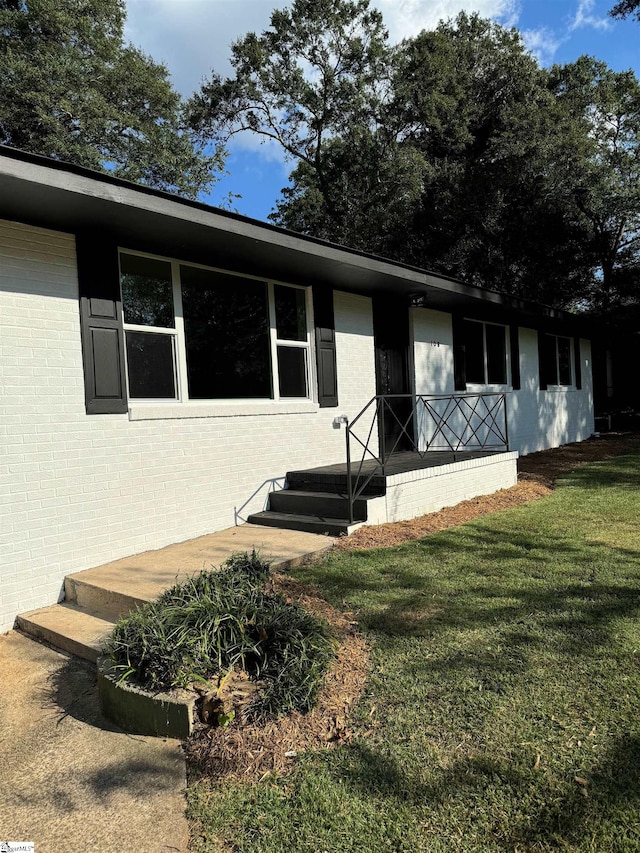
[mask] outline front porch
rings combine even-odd
[[[517,480],[517,452],[475,450],[467,452],[435,451],[423,454],[414,451],[394,454],[383,466],[378,460],[371,459],[363,461],[358,478],[345,462],[287,473],[287,489],[270,493],[268,509],[249,516],[249,523],[333,535],[345,535],[363,524],[380,524],[408,519],[454,505],[461,501],[514,486]],[[349,479],[352,490],[350,519]]]
[[[285,490],[270,493],[267,508],[248,517],[250,523],[335,535],[347,535],[361,524],[378,524],[410,519],[477,496],[488,494],[516,484],[518,453],[509,451],[505,393],[449,395],[378,394],[352,419],[342,416],[335,419],[334,428],[345,427],[345,462],[287,472]]]

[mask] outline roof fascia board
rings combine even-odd
[[[369,274],[377,280],[386,279],[391,290],[396,283],[405,293],[408,287],[426,296],[434,290],[451,295],[457,301],[472,305],[494,306],[511,315],[531,318],[533,326],[537,318],[542,324],[546,321],[580,323],[580,318],[558,309],[466,284],[458,280],[305,236],[208,206],[202,203],[176,197],[166,192],[142,186],[91,170],[0,146],[0,175],[29,184],[54,189],[68,196],[78,196],[129,208],[137,215],[150,214],[204,227],[223,234],[232,234],[251,241],[278,248],[288,253],[327,265],[339,265],[362,276]]]

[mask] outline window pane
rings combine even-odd
[[[550,335],[545,335],[543,341],[543,377],[547,385],[558,385],[558,380],[557,358],[556,347],[556,336]]]
[[[558,369],[559,379],[558,384],[563,385],[571,385],[572,378],[571,365],[571,353],[570,338],[558,337]]]
[[[283,340],[306,341],[307,335],[305,296],[305,291],[297,288],[275,285],[275,301],[277,338]]]
[[[271,398],[271,378],[267,291],[265,283],[226,274],[184,266],[180,267],[187,362],[189,397],[196,399]]]
[[[466,382],[485,384],[484,357],[483,328],[482,323],[470,321],[464,321],[465,360],[466,374]]]
[[[174,340],[173,335],[127,331],[126,336],[127,362],[129,381],[129,397],[133,399],[137,398],[158,399],[176,399]]]
[[[488,324],[485,326],[486,334],[487,362],[487,380],[489,384],[506,384],[507,380],[506,361],[505,327]]]
[[[278,365],[279,389],[281,397],[307,397],[306,348],[278,346]]]
[[[168,262],[121,253],[120,260],[124,323],[171,328],[175,326],[174,315],[171,266]]]

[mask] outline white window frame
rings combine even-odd
[[[268,288],[268,294],[271,352],[273,399],[278,400],[313,399],[312,391],[311,350],[311,333],[310,320],[312,308],[311,288],[299,285],[287,284],[270,280],[267,282]],[[299,341],[277,338],[277,324],[275,300],[275,289],[276,285],[304,291],[305,297],[306,337],[304,341]],[[278,347],[283,347],[303,349],[305,353],[305,369],[306,395],[302,397],[285,397],[280,393],[279,382]]]
[[[554,338],[555,348],[555,359],[556,375],[559,381],[560,377],[559,340],[561,338],[569,341],[569,359],[570,381],[568,384],[553,383],[547,383],[546,391],[564,391],[575,388],[575,361],[574,340],[571,336],[552,333],[546,333],[548,337]]]
[[[282,401],[305,403],[316,402],[313,363],[313,307],[311,287],[232,271],[217,267],[183,261],[119,246],[118,251],[119,268],[122,253],[166,262],[171,265],[171,270],[174,316],[174,328],[169,328],[126,323],[123,316],[123,329],[125,337],[125,356],[127,395],[130,404],[160,406],[164,405],[185,404],[201,406],[211,404],[254,404],[258,406],[274,402]],[[260,398],[215,398],[190,400],[188,393],[188,382],[185,332],[180,273],[180,266],[186,266],[260,282],[266,285],[269,330],[270,362],[272,396]],[[129,373],[126,352],[126,335],[128,331],[168,334],[174,338],[174,378],[176,389],[176,398],[131,398],[129,392]],[[305,294],[306,336],[304,341],[294,341],[277,338],[275,285],[302,290]],[[305,353],[305,369],[306,397],[284,397],[279,393],[278,346],[304,349]]]
[[[464,317],[465,322],[479,323],[483,327],[483,370],[484,380],[482,383],[474,382],[466,382],[467,391],[482,391],[480,390],[500,391],[509,390],[511,387],[511,364],[510,337],[508,333],[509,326],[504,324],[481,320],[469,317]],[[506,383],[488,383],[488,357],[486,329],[489,325],[503,329],[505,345],[505,371]]]

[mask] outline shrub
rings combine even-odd
[[[123,679],[131,678],[143,687],[160,690],[218,678],[236,667],[245,671],[251,679],[261,681],[262,686],[249,712],[250,718],[270,717],[293,710],[305,712],[313,706],[322,677],[333,655],[333,645],[327,624],[297,605],[264,588],[269,576],[269,565],[254,552],[250,554],[234,554],[216,571],[205,571],[165,591],[156,601],[147,603],[118,622],[107,642],[106,650]]]

